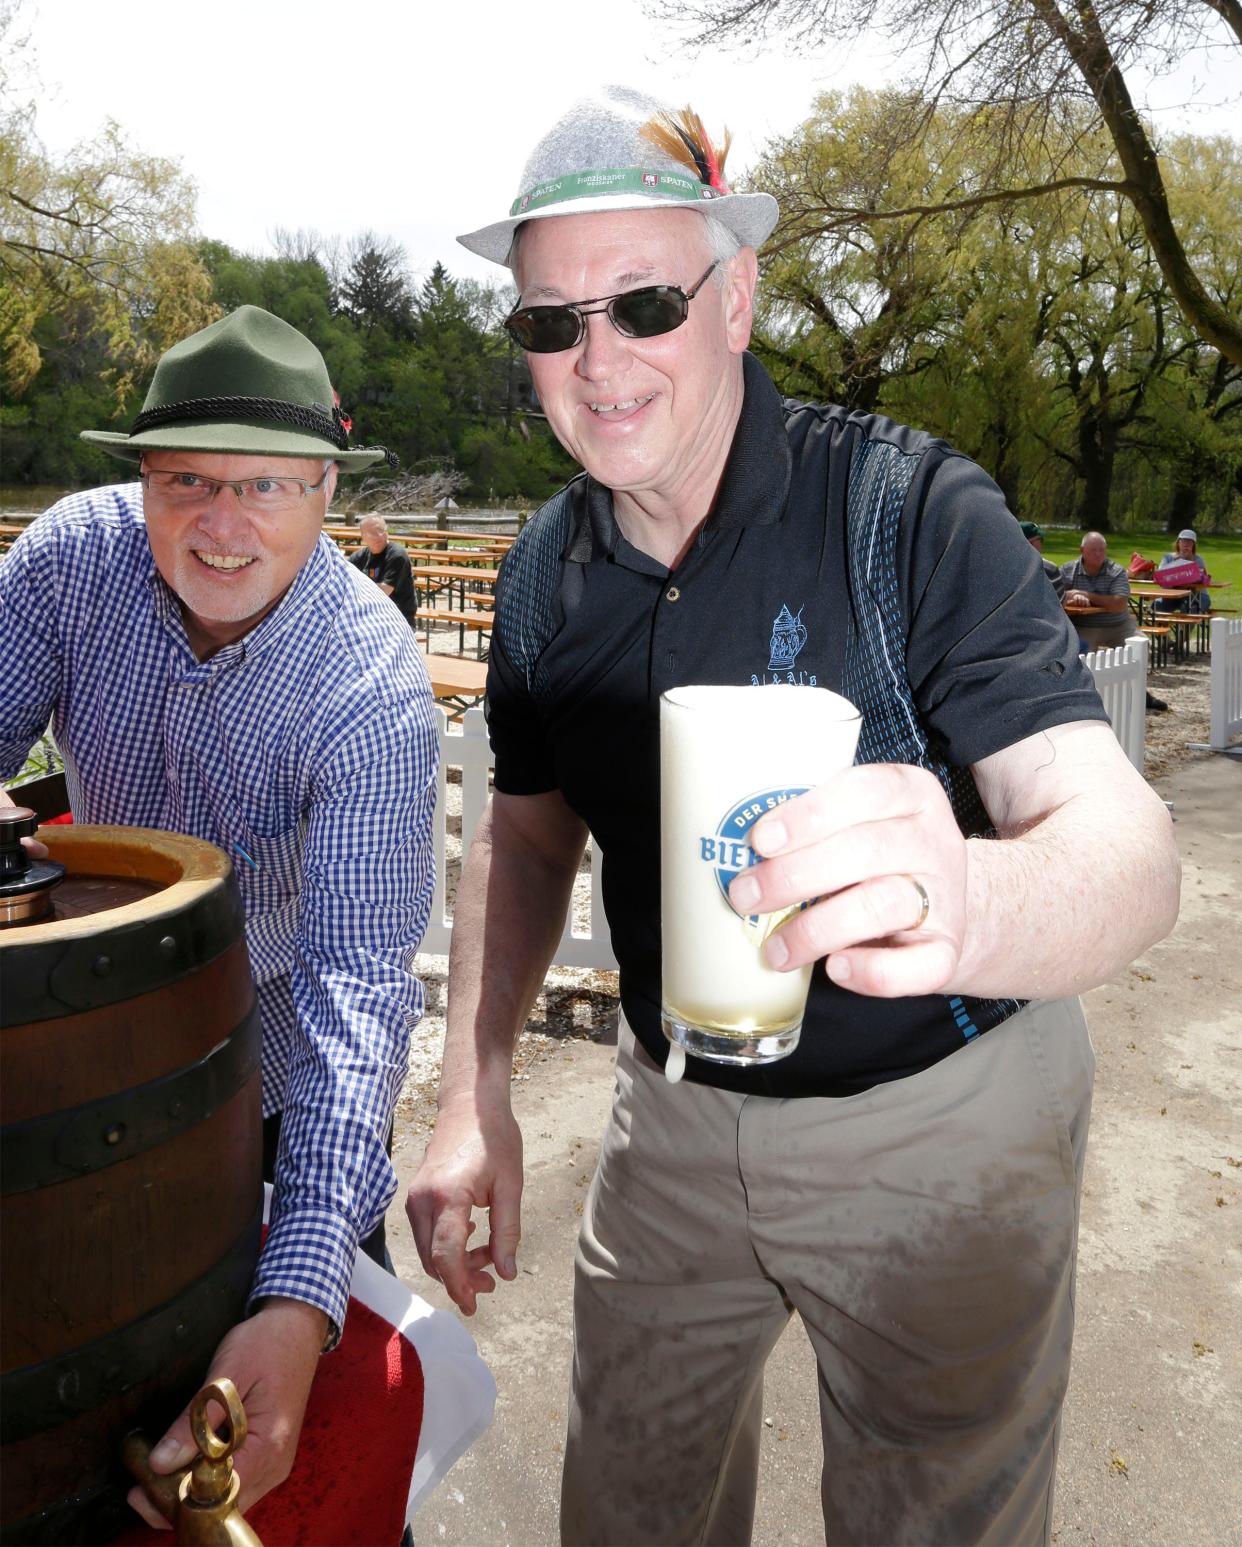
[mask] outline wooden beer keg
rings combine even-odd
[[[38,834],[66,873],[45,916],[0,927],[0,1250],[4,1266],[0,1355],[0,1541],[50,1543],[99,1542],[136,1519],[123,1503],[127,1483],[119,1459],[123,1435],[140,1423],[154,1439],[198,1389],[221,1336],[242,1317],[258,1253],[262,1205],[259,1016],[245,945],[243,911],[229,859],[220,849],[193,838],[132,827],[44,827]],[[4,910],[10,919],[22,912],[9,896]]]

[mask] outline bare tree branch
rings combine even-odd
[[[1066,144],[1065,127],[1084,103],[1092,103],[1108,136],[1124,177],[1100,180],[1126,195],[1138,212],[1151,248],[1181,308],[1202,337],[1235,363],[1242,363],[1242,322],[1210,292],[1195,271],[1170,208],[1156,150],[1127,89],[1123,69],[1141,55],[1150,69],[1182,60],[1189,50],[1218,36],[1220,21],[1242,42],[1242,0],[646,0],[649,8],[666,19],[692,23],[698,44],[726,39],[754,43],[776,40],[791,51],[804,53],[877,31],[917,62],[913,90],[900,126],[911,140],[923,136],[936,112],[948,106],[995,114],[992,129],[996,152],[988,187],[922,212],[931,215],[977,207],[984,193],[997,199],[1039,197],[1045,190],[1029,186],[1005,188],[1015,181],[1008,160],[1014,149],[1044,127],[1044,145]],[[851,217],[862,222],[893,217],[879,210],[855,209]],[[896,124],[888,143],[895,154],[899,145]],[[1065,186],[1054,166],[1050,183]],[[824,230],[835,230],[836,210]],[[851,218],[843,204],[840,220]]]

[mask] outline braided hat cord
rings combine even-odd
[[[334,406],[330,412],[319,405],[308,406],[275,399],[240,396],[214,396],[182,401],[142,411],[133,421],[129,434],[134,436],[153,428],[195,420],[263,420],[292,425],[322,436],[342,451],[349,451],[349,438],[338,407]],[[395,468],[399,459],[384,447],[370,448],[382,452],[388,466]]]
[[[181,401],[141,412],[131,426],[130,435],[136,435],[153,428],[190,420],[263,420],[289,424],[321,435],[341,450],[349,450],[348,436],[335,408],[331,413],[317,405],[307,406],[273,399],[239,396],[219,396]]]

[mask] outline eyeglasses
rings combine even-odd
[[[231,488],[243,509],[252,512],[276,513],[295,507],[309,494],[322,488],[332,467],[330,462],[318,483],[312,484],[297,478],[264,476],[236,481],[211,479],[191,472],[145,469],[139,475],[144,488],[166,505],[181,508],[207,506],[222,488]]]
[[[688,292],[675,285],[646,286],[611,296],[603,296],[572,303],[526,307],[515,310],[504,322],[505,329],[522,349],[536,353],[557,353],[575,347],[586,334],[586,316],[605,313],[616,330],[625,336],[644,339],[662,335],[678,329],[687,319],[689,304],[720,262],[714,261]]]

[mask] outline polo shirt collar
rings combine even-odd
[[[776,524],[783,516],[792,479],[793,457],[785,431],[782,401],[768,374],[749,351],[743,357],[743,402],[715,504],[705,525],[705,531]],[[574,521],[564,557],[572,562],[585,562],[614,553],[621,535],[615,519],[611,490],[585,473],[579,487],[571,492],[575,502]]]

